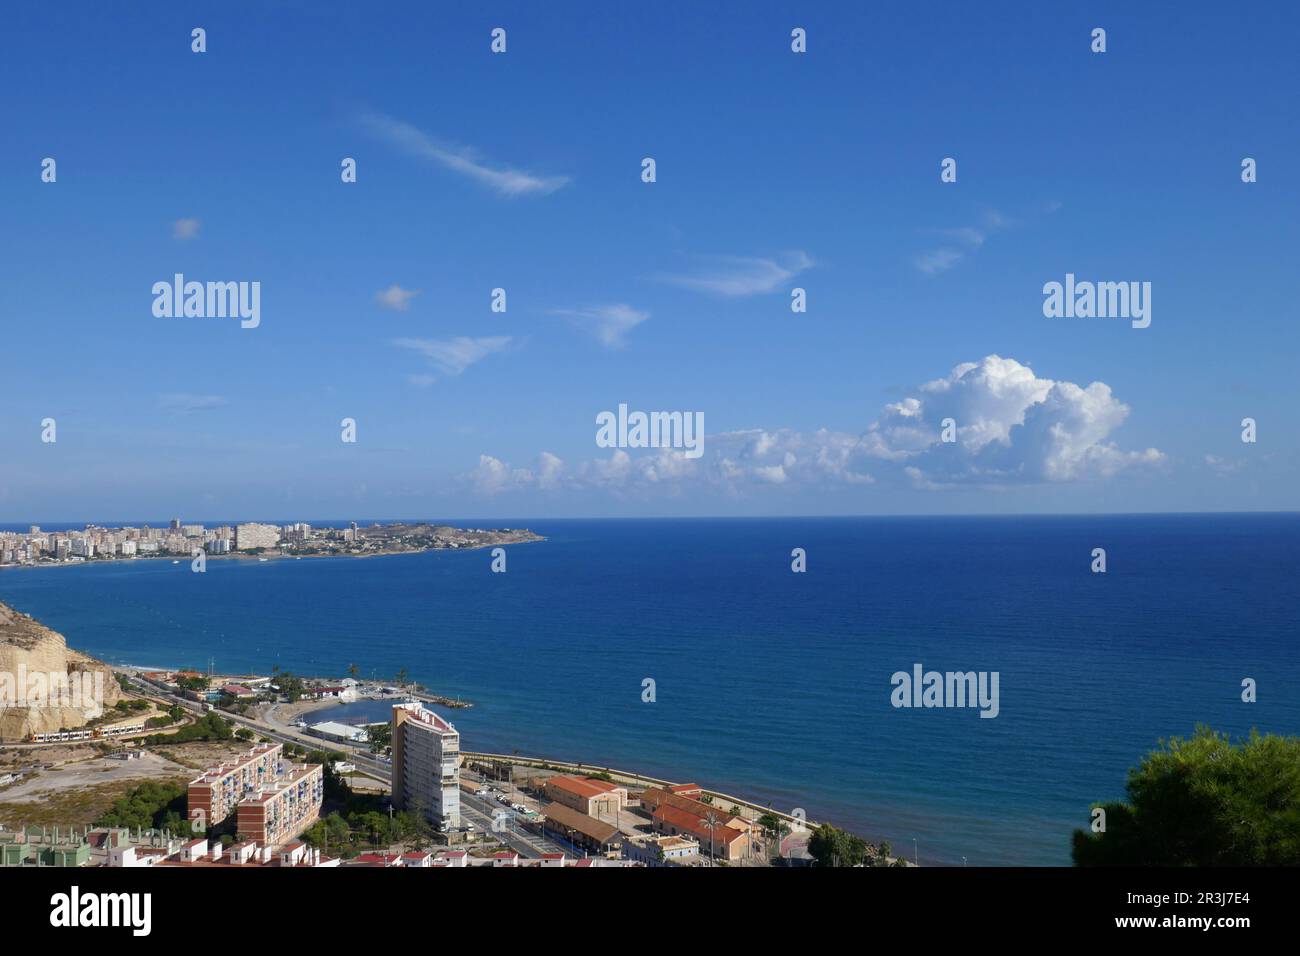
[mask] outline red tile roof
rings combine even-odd
[[[701,814],[661,804],[652,815],[655,821],[669,824],[679,829],[690,833],[701,841],[701,847],[712,837],[712,844],[726,846],[744,836],[744,832],[727,826],[724,818],[719,820],[712,833]]]
[[[577,776],[552,776],[547,782],[547,786],[552,786],[585,799],[606,794],[618,789],[617,785],[603,781]]]

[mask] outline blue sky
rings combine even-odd
[[[0,342],[0,521],[105,520],[118,517],[263,518],[1280,510],[1297,507],[1297,132],[1294,10],[1203,5],[1088,4],[1062,12],[1044,4],[736,4],[705,14],[698,4],[297,4],[150,5],[131,10],[86,3],[7,11],[3,31],[5,143],[0,148]],[[704,412],[705,456],[596,447],[595,415],[623,403],[635,409]],[[261,282],[261,327],[213,318],[155,318],[150,287],[180,271],[189,279]],[[1082,279],[1152,283],[1152,323],[1043,316],[1043,284],[1069,273]],[[958,443],[937,443],[938,420],[953,414]],[[358,160],[358,183],[340,182],[342,157]],[[790,52],[791,28],[807,29],[808,53]],[[958,182],[940,183],[942,158],[958,160]],[[507,53],[489,52],[492,28],[507,29]],[[1257,159],[1258,183],[1241,183],[1240,161]],[[1107,53],[1090,52],[1090,30],[1107,29]],[[506,288],[508,312],[489,311],[492,288]],[[808,312],[790,312],[793,287],[807,289]],[[357,443],[340,442],[342,418],[357,419]],[[194,26],[207,29],[208,52],[190,52]],[[41,419],[57,420],[58,442],[41,443]],[[1258,420],[1258,443],[1239,440],[1246,416]],[[57,183],[39,181],[45,156],[57,159]],[[640,181],[644,156],[656,158],[658,182]]]

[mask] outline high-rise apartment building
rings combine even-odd
[[[278,526],[265,524],[252,523],[238,524],[235,530],[235,549],[240,551],[261,548],[273,548],[280,542],[280,530]]]
[[[416,701],[394,706],[392,713],[392,792],[394,807],[422,813],[442,830],[458,829],[460,825],[459,771],[461,760],[459,734],[452,724]]]

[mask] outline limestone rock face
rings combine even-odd
[[[0,603],[0,740],[13,741],[34,733],[46,733],[81,728],[96,715],[113,707],[122,696],[117,680],[105,664],[67,647],[64,636],[45,627],[30,617]]]

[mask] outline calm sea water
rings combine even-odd
[[[452,713],[467,749],[543,754],[689,779],[885,839],[930,863],[1068,864],[1071,828],[1086,825],[1091,800],[1122,797],[1125,771],[1162,737],[1189,734],[1199,721],[1239,735],[1252,729],[1300,734],[1300,655],[1296,654],[1300,589],[1300,516],[1295,515],[524,521],[550,540],[508,549],[509,572],[492,575],[486,551],[353,559],[210,561],[204,576],[167,561],[0,571],[0,598],[64,633],[71,645],[111,662],[204,667],[211,656],[220,670],[341,674],[354,662],[366,676],[390,677],[401,667],[433,691],[474,700],[474,709]],[[999,671],[1001,713],[981,720],[975,710],[904,710],[890,706],[890,675],[918,662],[928,669]],[[1108,574],[1089,573],[1092,548],[1107,548]],[[808,551],[808,573],[789,571],[793,547]],[[1239,700],[1244,677],[1258,681],[1258,703]],[[645,677],[656,680],[657,703],[640,700]]]

